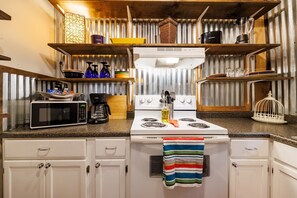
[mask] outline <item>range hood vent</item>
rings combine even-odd
[[[181,47],[133,47],[133,56],[135,67],[136,68],[179,68],[192,69],[204,63],[205,59],[205,48]]]

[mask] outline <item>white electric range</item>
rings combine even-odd
[[[228,158],[229,138],[227,129],[221,127],[197,118],[196,117],[196,100],[195,96],[176,96],[174,103],[174,115],[173,119],[178,120],[179,127],[175,127],[168,123],[161,123],[161,112],[162,104],[160,101],[161,95],[144,95],[142,96],[135,96],[135,117],[131,129],[131,198],[149,198],[153,197],[164,198],[174,198],[183,197],[192,198],[196,197],[205,198],[228,198]],[[177,187],[172,190],[165,188],[162,183],[163,169],[163,138],[168,136],[177,137],[192,137],[199,136],[205,138],[204,176],[202,183],[202,187],[196,188],[187,188]]]

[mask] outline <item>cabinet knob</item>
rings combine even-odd
[[[39,163],[41,164],[37,164],[39,165],[37,166],[39,169],[43,167],[45,165],[43,163]]]
[[[99,168],[101,164],[98,162],[95,164],[95,168]]]
[[[232,164],[233,167],[237,168],[238,165],[234,162]]]
[[[50,163],[46,163],[45,167],[46,169],[52,166],[51,165]]]

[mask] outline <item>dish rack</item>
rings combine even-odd
[[[284,120],[284,106],[278,101],[274,98],[273,99],[272,94],[270,90],[267,97],[257,102],[255,106],[254,113],[252,119],[256,120],[256,121],[268,123],[281,124],[287,123],[288,122]]]

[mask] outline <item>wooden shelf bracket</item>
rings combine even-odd
[[[127,19],[128,17],[127,26],[127,36],[128,38],[132,38],[133,36],[133,27],[132,18],[129,6],[127,4]]]
[[[202,19],[208,10],[209,8],[209,6],[207,6],[200,16],[199,16],[197,20],[196,25],[197,30],[196,33],[197,34],[196,37],[197,38],[199,38],[202,33],[202,28],[203,30],[202,25]],[[202,43],[198,40],[200,39],[197,39],[196,43]]]

